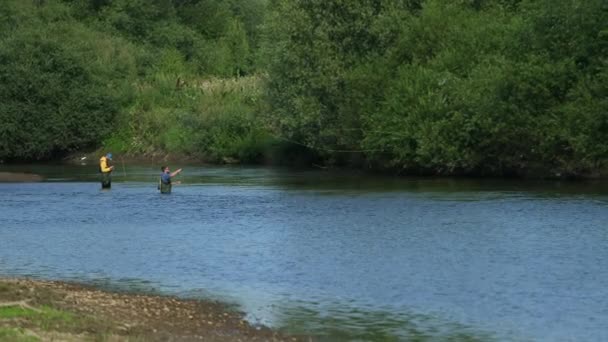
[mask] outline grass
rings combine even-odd
[[[42,287],[25,286],[18,284],[4,283],[0,281],[0,341],[23,342],[46,341],[130,341],[137,342],[151,340],[141,336],[139,330],[129,331],[121,330],[119,325],[103,316],[95,315],[83,315],[56,305],[64,296],[53,290]]]
[[[24,308],[16,306],[10,306],[8,307],[0,308],[0,319],[23,318],[33,319],[37,320],[54,321],[71,322],[74,320],[74,316],[70,313],[64,312],[48,307],[43,307],[37,310],[28,308]]]
[[[36,342],[40,340],[36,337],[27,335],[23,329],[13,328],[6,328],[0,327],[0,341],[26,342]]]
[[[59,331],[82,330],[86,330],[87,324],[86,320],[81,319],[70,313],[45,306],[39,308],[15,306],[8,306],[6,307],[0,307],[0,323],[4,321],[14,321],[21,322],[19,327],[29,327],[46,331]]]
[[[262,93],[263,75],[226,79],[186,79],[181,76],[162,73],[157,73],[137,85],[135,104],[122,117],[120,127],[102,143],[105,150],[109,150],[136,155],[174,154],[192,157],[210,162],[222,162],[226,160],[235,160],[244,163],[256,163],[266,159],[273,141],[268,128],[261,115],[262,109]]]
[[[95,321],[90,318],[80,317],[72,313],[46,306],[34,307],[24,307],[17,305],[11,306],[0,307],[0,341],[13,341],[20,342],[39,341],[38,335],[51,338],[52,336],[64,334],[63,336],[80,336],[73,339],[78,340],[84,336],[88,336],[91,340],[105,340],[104,336],[111,336],[109,330],[110,326],[104,322]]]

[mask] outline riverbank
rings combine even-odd
[[[179,299],[171,297],[141,294],[111,292],[83,285],[63,282],[8,278],[0,278],[0,340],[23,341],[99,341],[296,341],[304,339],[284,335],[265,327],[254,327],[244,320],[242,314],[232,311],[224,304],[215,302]]]
[[[36,174],[26,173],[4,172],[0,172],[0,182],[37,182],[42,181],[45,179],[41,176]]]
[[[226,157],[218,161],[200,156],[156,151],[158,152],[142,155],[138,155],[130,153],[123,154],[115,153],[113,163],[118,170],[126,165],[155,165],[159,167],[163,165],[171,165],[178,167],[185,165],[207,165],[211,166],[234,165],[246,166],[289,167],[301,170],[318,170],[350,173],[355,172],[369,175],[397,177],[428,177],[474,179],[509,179],[532,180],[600,181],[608,180],[608,168],[599,168],[595,170],[586,172],[562,172],[548,169],[522,170],[503,175],[487,174],[476,172],[458,172],[446,173],[438,171],[434,172],[430,170],[389,168],[372,168],[368,167],[324,164],[320,161],[316,161],[312,155],[305,155],[290,157],[282,157],[283,163],[276,160],[268,159],[264,162],[250,163],[244,163],[238,159]],[[90,152],[77,152],[63,158],[61,162],[70,165],[97,165],[99,158],[109,151],[101,150]]]

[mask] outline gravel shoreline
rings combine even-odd
[[[265,327],[253,326],[243,319],[243,314],[230,310],[227,305],[218,302],[183,299],[173,297],[144,294],[113,292],[85,285],[58,281],[47,281],[18,278],[0,278],[0,340],[4,334],[15,334],[17,341],[56,340],[74,341],[91,340],[126,341],[308,341],[312,339],[299,336],[288,336]]]

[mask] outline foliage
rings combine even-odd
[[[403,0],[395,1],[367,0],[6,0],[0,14],[0,159],[45,159],[58,157],[75,150],[102,147],[118,152],[154,155],[161,153],[185,154],[219,162],[236,159],[248,162],[263,162],[282,154],[287,161],[296,153],[308,162],[434,174],[521,175],[588,175],[608,169],[608,9],[602,0]]]
[[[143,154],[153,154],[158,150],[176,154],[196,156],[215,162],[222,162],[228,159],[235,159],[244,162],[258,162],[263,159],[269,138],[261,122],[256,115],[260,102],[261,81],[260,77],[249,77],[234,79],[180,79],[176,75],[158,74],[139,87],[138,101],[130,112],[131,133],[126,135],[134,137],[127,150]]]
[[[4,123],[0,128],[0,159],[41,159],[48,158],[61,151],[71,151],[93,146],[110,131],[121,107],[130,100],[129,77],[135,70],[129,44],[119,42],[114,38],[99,34],[69,19],[62,6],[34,8],[26,3],[14,4],[2,8],[3,14],[15,19],[16,27],[3,31],[0,43],[0,120]],[[26,11],[34,11],[38,15],[33,18],[26,16]]]
[[[36,342],[40,340],[33,336],[27,335],[22,329],[12,328],[0,327],[0,340],[18,342]]]
[[[395,168],[421,173],[514,175],[537,174],[584,174],[605,168],[608,162],[606,119],[608,111],[605,92],[608,11],[600,0],[576,1],[442,0],[390,2],[367,0],[345,1],[299,1],[277,0],[266,26],[266,49],[270,79],[267,96],[272,109],[269,117],[277,131],[318,151],[329,163],[352,162],[353,158],[337,158],[336,150],[355,150],[370,167]]]
[[[103,146],[121,152],[150,152],[158,149],[203,155],[215,150],[213,159],[222,159],[221,153],[254,159],[245,151],[234,152],[235,147],[221,149],[188,139],[177,139],[191,133],[178,132],[171,122],[181,122],[184,116],[204,117],[205,110],[200,101],[220,102],[224,97],[207,96],[205,101],[194,91],[186,91],[185,80],[200,80],[216,77],[240,77],[253,72],[255,59],[249,47],[256,45],[256,26],[262,18],[266,2],[262,0],[253,1],[237,0],[226,2],[211,0],[65,0],[27,1],[9,0],[0,9],[0,91],[0,118],[3,122],[0,132],[0,159],[41,160],[60,157],[73,151]],[[253,106],[233,97],[234,102],[239,104],[216,104],[215,109],[234,108],[226,113],[217,113],[209,121],[218,121],[216,117],[234,115],[231,119],[236,125],[253,115]],[[223,146],[233,145],[246,150],[243,142],[217,143]],[[249,135],[236,139],[257,144]],[[195,133],[201,139],[210,134]],[[185,146],[178,145],[181,140],[189,141]],[[230,131],[235,124],[223,127]],[[197,13],[209,20],[201,21]],[[234,136],[234,132],[224,132],[228,136]],[[218,130],[206,123],[210,130]]]

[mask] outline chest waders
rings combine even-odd
[[[167,183],[164,183],[161,178],[159,181],[159,189],[161,194],[170,194],[171,192],[172,187],[171,182]]]
[[[101,183],[102,189],[107,189],[111,188],[111,172],[101,172]]]
[[[104,168],[108,169],[108,163],[106,157],[101,157],[100,160],[99,170],[101,177],[101,188],[104,189],[110,189],[111,187],[111,168],[109,171],[103,172]]]

